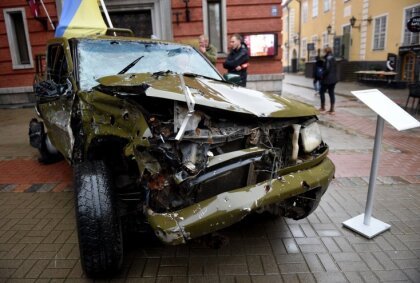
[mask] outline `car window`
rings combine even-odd
[[[63,47],[61,44],[55,44],[48,47],[47,70],[47,78],[53,81],[58,84],[64,84],[68,76],[68,66]]]
[[[78,43],[79,67],[80,89],[87,90],[97,85],[96,79],[106,76],[117,74],[137,58],[144,56],[141,60],[127,71],[127,73],[153,73],[163,71],[171,71],[175,73],[192,73],[216,79],[217,80],[222,80],[219,73],[192,47],[166,43],[151,43],[122,41],[100,40],[82,40]]]

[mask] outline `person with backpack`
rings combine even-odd
[[[329,91],[328,92],[330,100],[330,108],[328,114],[335,115],[335,86],[338,80],[337,77],[337,71],[336,62],[334,57],[332,53],[332,50],[329,46],[324,49],[325,56],[324,57],[324,69],[323,74],[321,80],[320,97],[321,101],[321,106],[319,111],[324,112],[326,111],[325,106],[325,92]]]
[[[315,95],[319,94],[321,81],[324,71],[324,63],[321,58],[320,56],[316,56],[315,61],[316,59],[313,69],[313,78],[314,78],[313,82],[315,93]]]

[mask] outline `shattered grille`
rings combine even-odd
[[[290,164],[293,148],[292,141],[292,128],[285,128],[287,129],[282,129],[270,130],[269,134],[269,138],[272,146],[272,148],[276,155],[276,160],[272,160],[278,162],[278,169],[286,167]]]

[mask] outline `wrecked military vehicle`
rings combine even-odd
[[[328,147],[322,140],[317,122],[316,111],[313,107],[272,94],[239,87],[232,83],[235,77],[226,79],[196,50],[188,46],[173,43],[126,38],[101,36],[90,38],[57,38],[49,41],[46,59],[46,75],[36,83],[36,109],[42,121],[33,119],[30,124],[30,142],[41,151],[41,162],[49,162],[61,155],[73,166],[76,216],[82,265],[88,276],[99,277],[116,273],[121,266],[123,255],[122,235],[123,227],[148,224],[163,243],[176,245],[221,229],[239,221],[250,213],[266,211],[296,220],[306,217],[316,208],[334,175],[334,165],[327,157]]]

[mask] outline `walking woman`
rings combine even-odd
[[[337,73],[336,62],[332,53],[332,50],[329,46],[324,49],[325,56],[324,57],[324,72],[323,76],[321,80],[320,97],[321,101],[321,106],[319,110],[322,112],[326,112],[325,103],[325,92],[329,91],[328,92],[330,100],[330,108],[328,114],[335,115],[335,86],[337,82]]]

